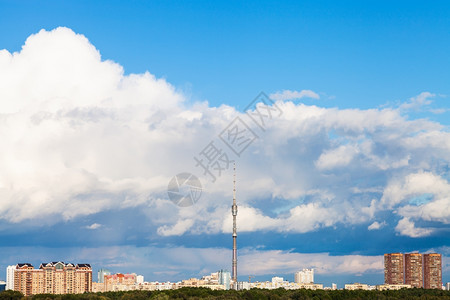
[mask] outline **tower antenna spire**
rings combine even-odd
[[[233,171],[234,171],[233,178],[233,202],[232,206],[233,226],[233,235],[232,233],[233,241],[233,245],[232,266],[232,279],[236,287],[237,285],[237,242],[236,244],[237,236],[237,229],[236,224],[237,210],[238,212],[236,201],[236,165],[234,162]]]

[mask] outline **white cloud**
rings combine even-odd
[[[398,207],[397,213],[401,216],[406,217],[402,220],[419,219],[427,221],[434,221],[446,224],[450,224],[450,199],[448,195],[450,192],[450,183],[442,177],[429,172],[422,172],[410,174],[403,178],[394,180],[386,187],[381,200],[382,205],[389,207],[394,207],[399,204],[403,204]],[[413,205],[409,202],[405,202],[424,195],[427,196],[423,203],[417,203]],[[407,221],[403,221],[403,226],[410,225]]]
[[[449,109],[443,108],[439,108],[435,109],[430,109],[429,111],[432,113],[437,114],[441,114],[445,113],[449,111]]]
[[[450,200],[449,196],[444,198],[435,200],[419,206],[407,205],[399,208],[399,215],[410,218],[420,218],[426,221],[434,221],[441,222],[445,224],[450,224]]]
[[[177,122],[185,117],[187,111],[180,115],[180,106],[184,99],[170,84],[147,73],[124,76],[122,67],[110,61],[101,61],[100,54],[84,36],[75,34],[68,28],[59,28],[52,31],[42,31],[29,37],[21,51],[12,54],[4,50],[0,53],[0,132],[2,136],[0,143],[0,195],[3,202],[0,211],[0,217],[14,222],[57,214],[67,220],[82,215],[91,214],[118,206],[122,199],[117,198],[117,194],[126,191],[135,199],[139,193],[165,189],[169,175],[162,176],[154,166],[146,166],[146,162],[166,156],[163,151],[151,146],[156,143],[176,143],[179,133]],[[161,130],[150,130],[151,126],[161,126]]]
[[[407,218],[402,218],[398,223],[395,229],[399,234],[415,238],[418,237],[424,237],[430,235],[433,231],[432,229],[426,228],[419,228],[415,226],[414,222],[411,221]]]
[[[431,104],[433,102],[429,99],[436,96],[435,94],[428,92],[423,92],[418,95],[414,97],[410,98],[410,101],[402,104],[399,108],[405,110],[414,109],[418,109],[424,106]]]
[[[444,179],[432,173],[420,171],[422,172],[410,174],[403,178],[399,179],[395,179],[389,183],[389,184],[385,189],[381,200],[384,205],[391,207],[403,201],[408,200],[408,197],[429,193],[439,196],[446,196],[450,191],[450,184]]]
[[[340,167],[344,167],[351,163],[354,156],[358,154],[359,150],[352,145],[342,145],[337,148],[327,151],[321,154],[317,161],[315,162],[317,167],[324,170],[329,169]]]
[[[115,62],[102,60],[99,51],[84,37],[64,27],[49,31],[42,31],[29,37],[20,52],[11,53],[6,50],[0,52],[0,195],[0,219],[16,223],[31,220],[37,225],[69,220],[110,210],[139,207],[162,236],[190,233],[217,233],[230,231],[229,209],[232,187],[231,172],[223,172],[214,185],[192,159],[212,140],[229,152],[216,136],[238,115],[259,134],[259,138],[239,158],[228,152],[229,156],[238,162],[238,198],[241,231],[306,232],[341,224],[364,224],[375,221],[379,210],[391,210],[412,222],[419,218],[448,224],[448,183],[439,172],[450,160],[450,135],[441,124],[425,120],[408,120],[399,109],[352,109],[322,108],[283,100],[306,97],[319,98],[313,91],[283,91],[272,95],[283,112],[281,116],[268,121],[268,128],[263,132],[245,115],[228,106],[211,107],[206,103],[191,103],[169,83],[149,73],[124,75],[123,68]],[[180,209],[167,200],[166,190],[169,179],[181,172],[190,172],[200,176],[204,188],[202,197],[195,207]],[[406,203],[409,196],[431,191],[434,195],[432,202],[414,207]],[[415,98],[414,103],[426,104],[431,94],[424,93]],[[274,215],[270,212],[279,206],[287,208]],[[259,205],[258,201],[269,201],[270,205]]]
[[[323,227],[331,227],[343,218],[331,210],[309,202],[308,204],[295,206],[294,208],[290,209],[287,215],[276,218],[266,216],[259,210],[249,207],[240,207],[238,213],[239,219],[244,221],[239,223],[239,232],[249,232],[263,230],[267,231],[269,230],[283,232],[293,232],[302,233],[314,230]],[[228,233],[232,232],[232,219],[231,215],[227,214],[223,221],[222,231]]]
[[[306,232],[314,230],[321,227],[328,227],[332,226],[341,220],[342,216],[339,216],[336,211],[332,209],[328,209],[319,205],[315,203],[309,203],[305,205],[300,205],[295,207],[291,209],[289,218],[286,220],[286,224],[285,228],[289,231],[300,232]]]
[[[248,232],[262,230],[277,230],[277,228],[281,228],[281,220],[274,218],[264,216],[262,212],[256,209],[251,207],[241,206],[238,211],[239,219],[244,221],[239,223],[239,232]],[[228,233],[232,232],[232,217],[229,213],[223,221],[223,231]]]
[[[168,226],[166,225],[159,227],[157,231],[159,235],[166,236],[173,236],[171,235],[179,236],[183,234],[191,228],[194,223],[194,221],[190,219],[186,219],[184,220],[180,220],[176,222],[173,226]]]
[[[282,90],[284,91],[274,93],[269,96],[270,98],[275,100],[278,101],[283,101],[294,100],[303,98],[307,98],[320,99],[320,96],[316,93],[314,91],[308,90],[295,91],[289,90]]]
[[[86,229],[93,230],[97,229],[101,227],[102,227],[102,225],[97,223],[93,223],[93,224],[86,226],[85,227]]]
[[[327,253],[314,253],[304,254],[278,250],[262,251],[252,250],[240,250],[240,270],[245,274],[252,274],[259,275],[268,274],[293,273],[304,268],[314,268],[318,274],[355,273],[362,273],[370,271],[380,272],[383,268],[382,256],[368,256],[354,255],[332,256]],[[264,264],[259,263],[264,260]]]
[[[387,222],[384,222],[380,223],[376,221],[374,222],[370,225],[368,226],[368,230],[376,230],[380,229],[388,224],[385,223]]]

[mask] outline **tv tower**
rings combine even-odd
[[[233,225],[233,235],[232,233],[233,241],[233,245],[232,266],[232,279],[235,285],[236,283],[237,285],[237,245],[236,241],[237,237],[237,231],[236,224],[237,210],[238,212],[236,201],[236,167],[234,162],[233,188],[233,203],[232,207]]]

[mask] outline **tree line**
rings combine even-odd
[[[94,293],[60,295],[46,294],[42,294],[26,297],[19,292],[11,290],[0,292],[0,300],[159,300],[182,299],[230,299],[267,300],[319,300],[323,299],[330,300],[344,300],[348,299],[355,300],[393,300],[397,299],[416,300],[450,299],[450,292],[442,290],[418,289],[404,289],[396,291],[373,291],[357,290],[353,291],[345,290],[308,290],[304,289],[294,290],[286,290],[282,288],[273,290],[261,289],[255,289],[240,291],[229,290],[225,291],[216,291],[206,288],[181,288],[176,290],[154,291],[133,291]]]

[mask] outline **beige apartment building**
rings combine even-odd
[[[404,284],[404,262],[402,253],[390,253],[388,254],[384,254],[384,266],[385,284]]]
[[[442,259],[441,254],[435,253],[432,253],[423,255],[424,259],[424,289],[441,289],[442,285]]]
[[[385,284],[381,285],[376,285],[376,290],[382,291],[387,290],[397,290],[409,288],[412,288],[412,286],[408,284],[396,284],[394,285]]]
[[[136,285],[137,279],[136,281],[137,275],[135,274],[124,274],[118,273],[116,274],[108,275],[104,275],[104,285],[103,290],[106,291],[120,291],[127,290],[131,289],[128,287]]]
[[[405,254],[405,284],[410,285],[417,288],[422,288],[423,286],[423,277],[422,258],[422,254],[418,253],[407,253],[409,254]]]
[[[92,291],[92,267],[88,264],[75,264],[60,262],[52,262],[48,263],[42,263],[38,269],[34,269],[32,265],[27,263],[23,264],[17,264],[14,274],[14,290],[19,291],[27,296],[46,293],[51,294],[78,294]]]
[[[401,253],[390,253],[384,255],[385,279],[385,285],[409,285],[412,287],[430,289],[442,289],[442,258],[441,254],[435,253],[422,254],[418,253],[408,253],[404,255]]]

